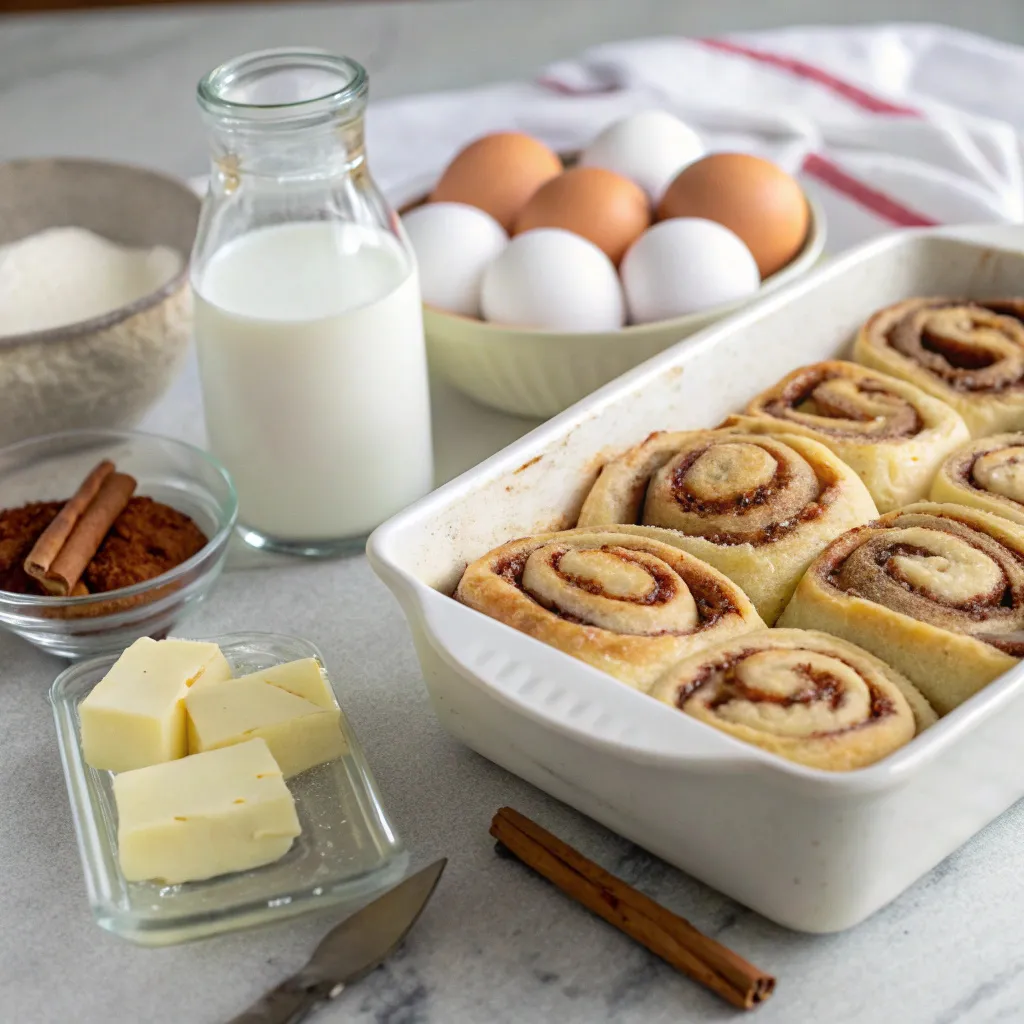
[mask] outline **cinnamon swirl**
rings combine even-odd
[[[879,511],[886,512],[926,497],[931,480],[945,457],[969,440],[969,432],[961,417],[949,406],[907,382],[846,361],[825,361],[798,369],[752,400],[744,411],[745,415],[730,417],[725,424],[752,431],[799,434],[823,443],[861,476]]]
[[[1024,526],[1024,433],[998,435],[971,443],[950,456],[938,471],[933,483],[930,496],[933,501],[952,502],[980,509],[1006,518]]]
[[[941,715],[947,713],[1017,663],[1024,652],[1024,527],[981,511],[954,504],[920,502],[884,516],[833,541],[808,570],[778,623],[782,626],[823,630],[864,647],[909,677]]]
[[[861,329],[854,344],[854,358],[860,363],[908,381],[954,408],[963,418],[974,438],[1024,427],[1024,299],[1006,299],[981,302],[943,298],[913,298],[876,312]]]
[[[912,684],[879,659],[851,643],[823,633],[796,629],[771,629],[720,641],[673,667],[652,687],[651,695],[716,728],[794,762],[830,771],[846,771],[870,765],[902,747],[938,718],[931,706]]]
[[[585,501],[579,519],[579,527],[618,526],[623,532],[641,532],[686,550],[719,569],[743,589],[768,625],[781,613],[798,580],[815,556],[836,536],[875,517],[877,511],[861,479],[826,447],[808,438],[788,435],[770,436],[726,430],[655,433],[639,445],[605,465]]]
[[[764,626],[747,597],[722,574],[681,550],[648,538],[603,531],[573,530],[516,540],[497,548],[468,566],[457,588],[456,600],[604,671],[644,692],[669,665],[717,640]]]

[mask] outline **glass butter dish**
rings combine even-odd
[[[116,807],[113,792],[113,773],[94,769],[83,759],[78,706],[117,659],[112,655],[73,665],[58,676],[49,693],[90,904],[99,926],[130,940],[148,946],[171,944],[272,921],[310,910],[357,903],[400,880],[406,870],[409,857],[386,815],[374,779],[342,709],[341,726],[348,752],[288,780],[303,831],[282,859],[259,868],[177,885],[125,881],[118,859]],[[324,662],[315,646],[302,638],[253,633],[208,638],[219,644],[236,676],[310,656]]]

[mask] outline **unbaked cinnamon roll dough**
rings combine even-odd
[[[936,298],[913,298],[878,311],[863,325],[854,343],[854,357],[857,362],[905,380],[947,403],[962,416],[974,438],[1024,428],[1024,299],[991,300],[983,302]]]
[[[687,551],[720,570],[743,589],[767,624],[773,625],[807,566],[824,547],[847,529],[873,519],[878,512],[864,484],[854,472],[822,444],[809,438],[793,435],[770,436],[725,430],[656,433],[604,467],[582,507],[579,527],[611,527],[652,537]]]
[[[926,497],[933,476],[945,458],[968,441],[970,434],[961,416],[949,406],[912,384],[850,362],[832,360],[797,369],[747,404],[743,414],[730,417],[725,424],[750,431],[798,434],[822,442],[860,476],[881,513]]]
[[[933,501],[952,502],[987,511],[1024,525],[1024,433],[1011,433],[982,439],[966,445],[948,458],[940,468],[933,482],[930,496]]]
[[[1024,654],[1024,299],[975,302],[918,297],[881,310],[865,323],[854,342],[855,363],[832,359],[793,371],[716,429],[656,433],[605,464],[585,500],[575,530],[512,541],[470,564],[457,589],[457,599],[749,743],[809,766],[840,771],[877,762],[1017,663]]]
[[[790,760],[834,772],[867,766],[894,752],[938,719],[932,707],[910,682],[878,658],[844,640],[818,632],[795,629],[771,629],[719,641],[670,669],[652,688],[652,696],[713,727]]]
[[[958,505],[922,502],[887,515],[834,541],[816,560],[804,576],[779,621],[780,626],[822,630],[862,646],[907,676],[943,715],[1015,665],[1024,652],[1024,527],[988,513]]]
[[[645,690],[669,665],[721,638],[764,626],[747,596],[721,573],[681,550],[647,537],[635,537],[609,531],[572,530],[511,541],[468,565],[454,595],[460,602],[600,669],[638,689]]]

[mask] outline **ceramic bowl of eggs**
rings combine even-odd
[[[579,153],[563,158],[535,138],[516,132],[496,132],[473,141],[454,157],[429,195],[403,209],[403,222],[419,263],[430,364],[458,388],[484,404],[517,415],[548,418],[653,355],[809,269],[820,257],[824,243],[824,220],[794,178],[767,160],[745,153],[706,153],[698,134],[669,112],[651,109],[613,123]]]

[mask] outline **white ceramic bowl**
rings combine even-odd
[[[570,333],[501,325],[424,306],[424,315],[430,365],[464,393],[485,405],[522,416],[547,418],[561,411],[643,361],[805,273],[818,262],[824,248],[826,233],[823,212],[811,201],[811,222],[804,248],[787,266],[765,280],[758,292],[747,298],[686,316],[606,332]]]
[[[179,371],[191,339],[191,295],[188,284],[188,260],[198,221],[200,200],[186,183],[140,168],[92,160],[40,159],[0,163],[0,246],[51,227],[83,227],[120,244],[143,248],[164,245],[183,254],[182,270],[163,286],[134,302],[108,314],[68,326],[16,335],[0,336],[0,445],[59,430],[133,427],[166,390]]]

